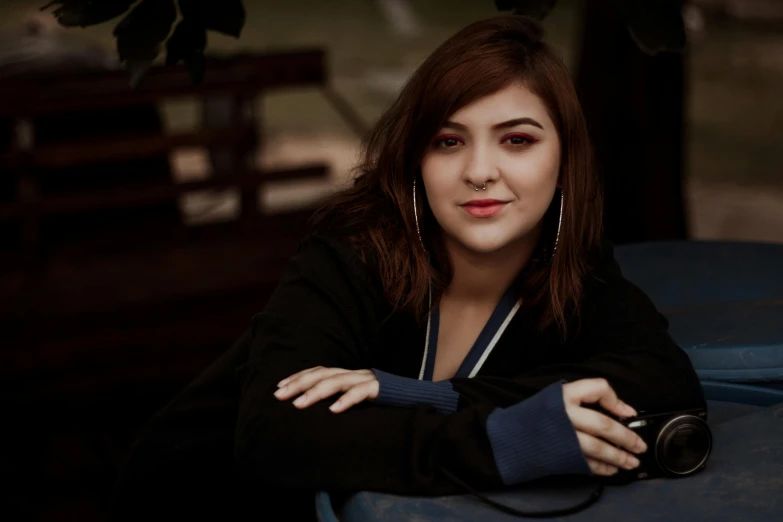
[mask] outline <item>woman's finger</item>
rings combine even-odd
[[[577,437],[584,456],[618,468],[629,470],[634,469],[639,466],[639,461],[633,455],[602,440],[592,435],[577,430]]]
[[[630,406],[619,399],[613,391],[611,393],[601,398],[598,402],[601,407],[606,411],[618,417],[629,417],[636,416],[637,412]]]
[[[592,379],[584,379],[572,382],[563,386],[564,399],[572,404],[597,403],[608,412],[619,417],[625,417],[634,416],[637,414],[634,409],[620,400],[614,391],[606,380],[601,378],[596,378]]]
[[[303,393],[310,389],[323,380],[343,373],[351,373],[347,370],[338,368],[319,368],[312,371],[306,372],[290,381],[284,386],[280,388],[275,392],[275,396],[280,400],[284,400]]]
[[[284,387],[290,382],[307,373],[317,370],[323,369],[322,365],[317,367],[309,368],[293,374],[286,378],[282,380],[277,384],[278,388]]]
[[[324,379],[313,386],[292,403],[298,408],[304,408],[310,405],[327,398],[339,392],[345,392],[354,386],[370,379],[374,379],[374,375],[369,376],[362,373],[350,371],[344,372]]]
[[[372,379],[353,386],[338,399],[335,403],[330,406],[330,410],[336,413],[344,412],[351,407],[364,401],[370,399],[377,397],[378,389],[378,380]]]
[[[320,366],[304,370],[281,381],[286,383],[279,387],[280,389],[290,387],[293,383],[298,382],[303,383],[306,387],[307,383],[312,384],[321,379],[341,371],[349,371],[341,368],[329,368]],[[306,379],[303,382],[302,379]]]
[[[571,421],[575,429],[602,439],[621,447],[633,453],[641,453],[647,450],[646,445],[640,436],[614,419],[601,413],[587,408],[577,407],[570,407],[572,411],[568,412]]]
[[[624,413],[624,414],[618,416],[627,417],[634,417],[639,416],[637,412],[633,407],[626,403],[622,401],[620,401],[619,408],[621,408]]]
[[[587,463],[593,474],[601,476],[612,476],[620,470],[616,467],[608,464],[586,456]]]

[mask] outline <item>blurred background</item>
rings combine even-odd
[[[85,28],[62,28],[49,14],[39,12],[43,0],[3,0],[0,9],[0,299],[2,310],[2,395],[5,415],[0,463],[12,483],[3,490],[14,520],[104,520],[111,487],[138,427],[232,343],[263,305],[320,199],[349,180],[362,132],[377,119],[418,64],[441,42],[469,23],[498,14],[494,1],[402,0],[244,0],[246,22],[239,39],[210,31],[204,83],[196,87],[183,69],[156,64],[136,92],[128,87],[128,73],[116,69],[115,21]],[[783,130],[783,2],[776,0],[695,0],[681,3],[688,44],[682,54],[645,55],[601,0],[559,0],[544,21],[549,41],[559,50],[577,82],[607,185],[607,229],[616,243],[687,238],[783,242],[783,175],[780,158]]]

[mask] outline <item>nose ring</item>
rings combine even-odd
[[[486,183],[483,183],[481,187],[481,190],[486,190]],[[474,185],[474,187],[475,191],[479,191],[479,187],[476,185]]]

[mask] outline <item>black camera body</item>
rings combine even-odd
[[[707,409],[695,409],[652,414],[641,412],[638,416],[630,418],[616,418],[619,422],[639,435],[649,447],[645,453],[635,455],[641,463],[634,470],[619,470],[610,482],[623,483],[639,479],[647,479],[659,477],[682,477],[691,475],[704,469],[712,448],[712,436],[707,421]]]

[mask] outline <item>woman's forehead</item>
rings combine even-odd
[[[461,108],[449,117],[448,121],[457,123],[467,126],[492,126],[508,120],[522,118],[531,118],[541,123],[544,129],[553,128],[546,106],[541,98],[525,86],[521,84],[512,84],[484,97],[477,99]]]

